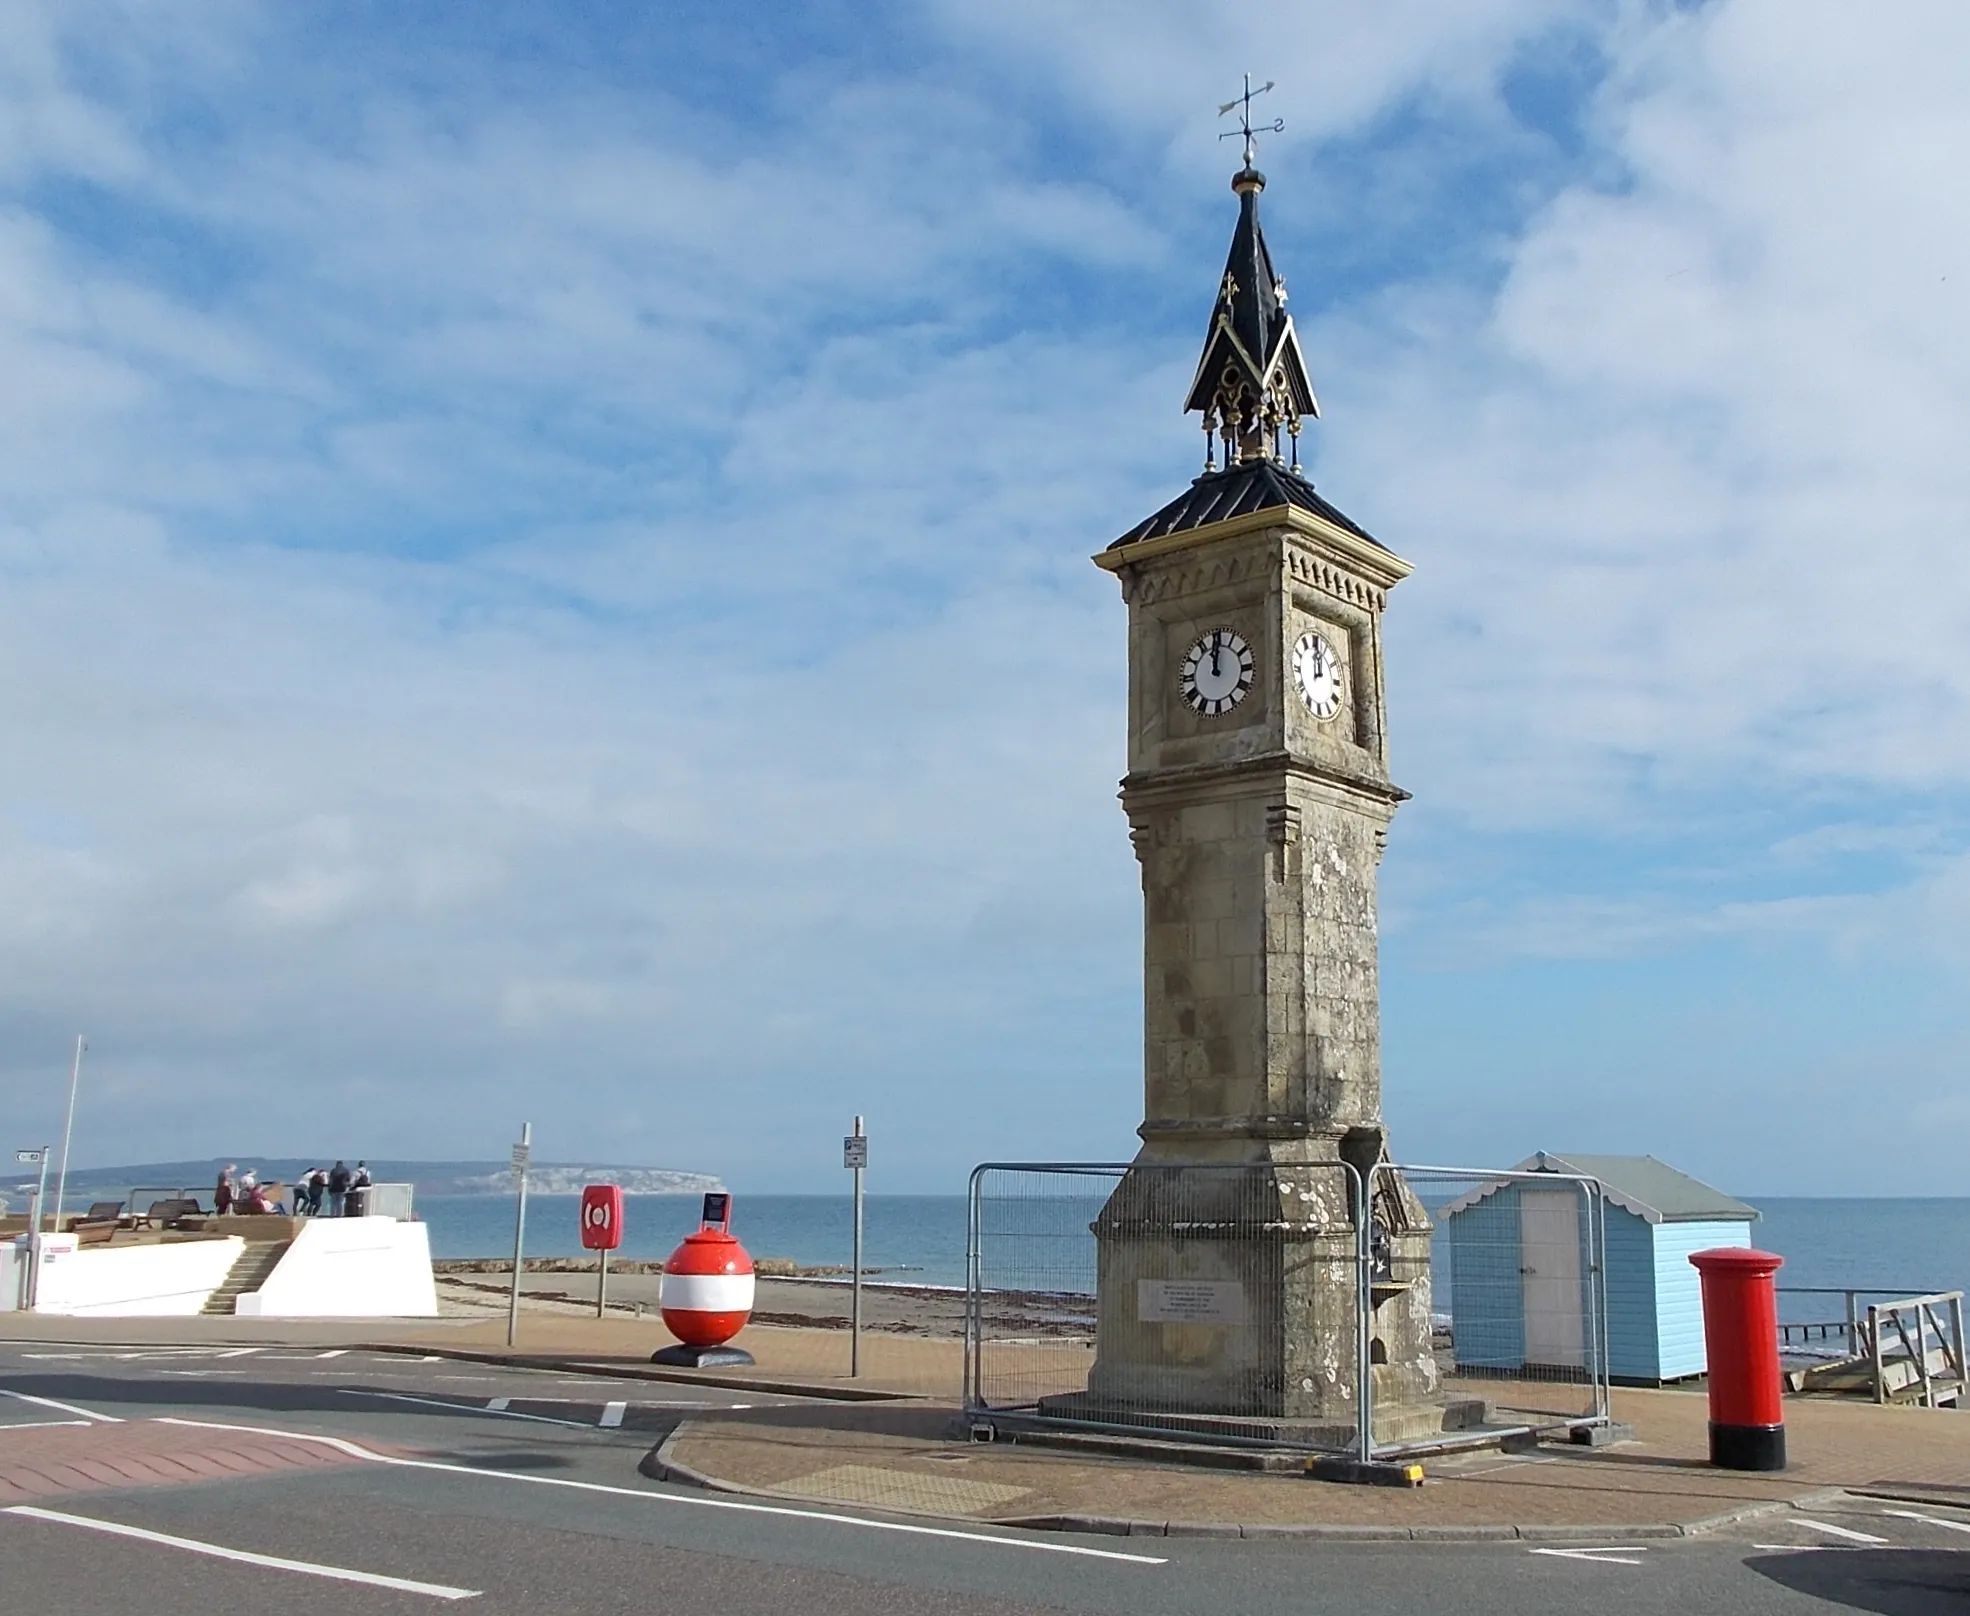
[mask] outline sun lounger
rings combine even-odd
[[[132,1220],[132,1227],[176,1228],[185,1219],[206,1216],[196,1199],[168,1199],[152,1203],[145,1212]]]

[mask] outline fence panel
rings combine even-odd
[[[1078,1426],[1143,1429],[1229,1442],[1260,1441],[1349,1450],[1358,1437],[1358,1246],[1353,1169],[1329,1164],[1201,1164],[987,1165],[972,1180],[967,1390],[971,1410]]]
[[[1383,1244],[1380,1227],[1392,1204],[1408,1198],[1420,1206],[1430,1225],[1427,1291],[1440,1397],[1467,1429],[1544,1428],[1604,1421],[1608,1416],[1608,1306],[1604,1201],[1595,1181],[1548,1173],[1518,1173],[1384,1164],[1372,1173],[1371,1247]],[[1391,1453],[1428,1445],[1428,1439],[1381,1441],[1378,1421],[1377,1453]],[[1375,1289],[1380,1291],[1387,1263],[1377,1255]]]

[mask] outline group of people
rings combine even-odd
[[[337,1217],[362,1214],[364,1194],[373,1182],[365,1162],[359,1160],[354,1170],[338,1159],[331,1168],[315,1168],[301,1175],[296,1184],[296,1210],[298,1215]]]
[[[285,1214],[288,1208],[278,1199],[277,1186],[265,1186],[251,1167],[241,1173],[236,1164],[229,1164],[219,1175],[214,1191],[214,1206],[217,1214]]]
[[[331,1168],[317,1167],[299,1175],[293,1189],[293,1213],[298,1216],[330,1216],[361,1215],[364,1193],[373,1181],[365,1162],[359,1161],[353,1170],[338,1159]],[[286,1214],[289,1208],[278,1196],[279,1186],[265,1186],[251,1167],[242,1173],[236,1164],[229,1164],[218,1176],[213,1195],[216,1214]]]

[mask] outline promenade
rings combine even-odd
[[[654,1368],[648,1354],[671,1339],[654,1319],[594,1318],[532,1304],[522,1314],[518,1352],[506,1349],[504,1315],[417,1321],[296,1324],[227,1319],[105,1320],[0,1315],[0,1340],[53,1343],[380,1347],[405,1353],[571,1368],[647,1385],[639,1395],[660,1395],[664,1383],[688,1380],[737,1392],[802,1396],[794,1405],[708,1408],[680,1418],[643,1461],[645,1474],[725,1491],[977,1521],[1139,1534],[1451,1539],[1692,1535],[1852,1494],[1970,1511],[1970,1423],[1959,1413],[1798,1399],[1786,1404],[1791,1468],[1774,1476],[1717,1471],[1705,1463],[1707,1404],[1696,1393],[1615,1389],[1614,1416],[1634,1428],[1637,1440],[1600,1450],[1548,1445],[1526,1453],[1481,1452],[1426,1461],[1426,1484],[1407,1490],[1336,1485],[1294,1476],[1015,1443],[971,1443],[956,1426],[962,1350],[957,1341],[865,1334],[860,1378],[850,1379],[843,1331],[753,1325],[740,1340],[758,1359],[754,1368],[692,1373]]]

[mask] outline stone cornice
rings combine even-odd
[[[1393,807],[1409,799],[1411,794],[1384,779],[1344,771],[1286,751],[1271,751],[1251,757],[1131,773],[1121,780],[1121,793],[1128,800],[1166,791],[1187,792],[1201,785],[1246,781],[1263,782],[1269,778],[1296,777],[1367,797]]]
[[[1283,528],[1313,539],[1337,553],[1343,561],[1380,589],[1387,589],[1408,576],[1413,569],[1412,564],[1380,545],[1362,539],[1318,515],[1295,506],[1282,505],[1098,553],[1092,557],[1096,565],[1116,574],[1133,564],[1154,560],[1174,553]]]

